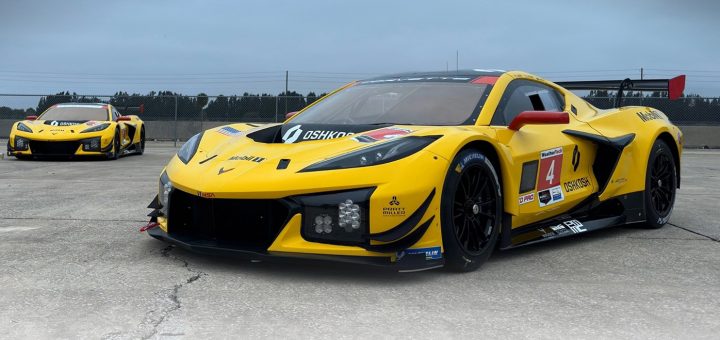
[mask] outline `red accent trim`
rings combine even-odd
[[[131,117],[129,116],[119,116],[117,119],[117,121],[131,121]]]
[[[159,226],[159,223],[155,222],[148,222],[148,224],[140,228],[139,232],[144,232],[151,229]]]
[[[494,76],[481,76],[477,78],[476,78],[471,81],[471,83],[476,84],[483,84],[494,85],[498,79],[500,77]]]
[[[36,115],[29,115],[31,116],[27,116],[26,119],[27,120],[34,121],[32,120],[37,120],[38,116]]]
[[[686,75],[680,75],[674,78],[673,78],[668,81],[668,96],[670,100],[675,100],[681,97],[683,93],[685,87]]]
[[[569,124],[569,116],[567,112],[536,111],[525,111],[522,112],[514,118],[508,127],[511,130],[517,131],[525,125],[530,124]]]
[[[299,111],[292,111],[294,112],[289,112],[285,115],[285,119],[287,120],[296,115]]]

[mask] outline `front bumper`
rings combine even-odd
[[[35,138],[30,138],[26,136],[21,136],[29,146],[23,149],[16,148],[16,141],[15,136],[11,136],[7,145],[7,154],[10,156],[28,156],[51,157],[88,156],[96,156],[107,155],[112,149],[112,142],[108,142],[107,145],[103,144],[104,138],[97,136],[87,137],[65,140],[46,140]],[[94,138],[99,139],[99,150],[90,151],[83,149],[83,142]]]
[[[427,270],[442,267],[444,263],[444,258],[428,260],[426,254],[419,253],[413,254],[406,254],[392,261],[392,257],[356,256],[317,254],[248,250],[229,247],[215,241],[203,239],[195,239],[181,235],[170,235],[160,228],[154,228],[147,231],[149,235],[156,239],[174,244],[184,249],[198,253],[210,255],[217,255],[243,259],[273,262],[301,262],[305,263],[312,262],[331,262],[375,267],[404,272]]]

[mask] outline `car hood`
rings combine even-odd
[[[59,135],[76,134],[90,127],[105,123],[107,122],[95,121],[73,121],[39,120],[33,121],[23,121],[22,123],[29,127],[35,134],[55,136]]]
[[[408,136],[441,135],[442,127],[402,126],[398,125],[379,127],[370,130],[355,132],[357,125],[343,130],[331,130],[338,132],[331,136],[343,135],[340,137],[327,139],[299,141],[285,138],[294,126],[270,125],[243,132],[231,125],[205,131],[195,155],[186,165],[175,156],[167,167],[168,175],[175,184],[186,191],[221,193],[236,192],[272,192],[276,190],[285,194],[292,193],[295,188],[310,186],[321,192],[327,185],[327,190],[339,190],[336,184],[331,184],[321,178],[332,172],[347,179],[342,183],[349,188],[356,186],[361,182],[371,184],[383,179],[356,175],[362,168],[322,171],[301,172],[301,170],[315,163],[397,138],[404,138]],[[397,161],[365,168],[386,168],[385,173],[397,170]],[[257,136],[274,130],[274,138],[261,138]]]

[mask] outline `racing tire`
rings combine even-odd
[[[145,145],[145,130],[143,126],[140,133],[140,140],[136,147],[136,152],[138,155],[142,155],[144,153]]]
[[[648,160],[646,172],[645,199],[646,221],[643,226],[652,229],[658,229],[665,225],[668,221],[672,213],[676,196],[677,182],[677,176],[675,160],[669,146],[663,141],[658,139],[654,143]]]
[[[441,225],[445,262],[445,268],[450,271],[463,272],[468,272],[476,270],[488,259],[495,248],[502,223],[503,200],[499,178],[496,169],[488,158],[478,150],[468,149],[458,153],[451,163],[445,178],[441,202]]]
[[[119,131],[115,130],[115,135],[112,141],[113,145],[113,149],[109,157],[109,159],[113,160],[117,160],[119,158],[120,154],[120,136]]]

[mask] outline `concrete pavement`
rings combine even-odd
[[[685,151],[682,182],[671,224],[659,230],[615,228],[494,254],[481,270],[463,275],[437,271],[401,274],[356,267],[255,263],[193,254],[155,240],[138,232],[148,211],[145,207],[157,192],[157,178],[162,167],[173,154],[172,143],[149,143],[146,154],[113,161],[18,161],[11,157],[0,162],[0,338],[93,338],[116,339],[147,338],[226,338],[230,337],[355,338],[362,337],[403,338],[464,337],[553,339],[558,338],[711,339],[720,334],[720,177],[720,151]]]

